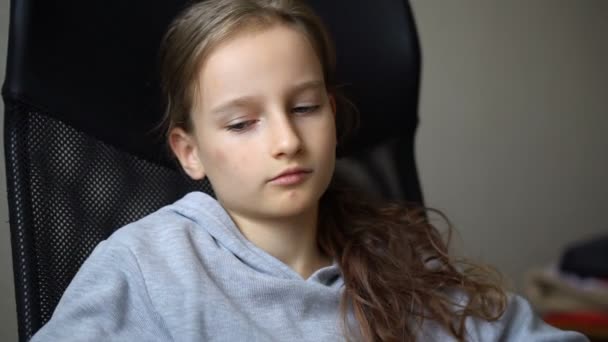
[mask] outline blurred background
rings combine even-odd
[[[447,214],[457,230],[456,247],[458,254],[494,265],[503,273],[515,292],[522,291],[524,274],[533,267],[542,267],[555,263],[566,245],[608,232],[608,181],[602,178],[608,174],[608,22],[608,1],[602,0],[512,0],[507,2],[498,0],[412,0],[423,52],[422,84],[419,113],[421,122],[417,136],[417,162],[426,204]],[[3,147],[0,157],[0,341],[16,341],[17,337]],[[0,0],[0,80],[4,80],[9,14],[9,0]],[[0,102],[0,118],[5,113]]]
[[[457,227],[465,254],[495,265],[520,288],[522,273],[530,267],[554,262],[565,244],[608,232],[608,162],[608,1],[598,0],[489,1],[477,0],[443,1],[413,0],[412,4],[417,21],[423,54],[422,86],[419,112],[421,124],[417,136],[417,164],[427,205],[443,210]]]

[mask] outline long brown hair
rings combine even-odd
[[[506,295],[488,269],[469,263],[456,261],[448,254],[448,243],[427,218],[428,209],[401,203],[382,203],[366,200],[364,196],[354,195],[357,191],[335,176],[320,202],[318,243],[322,251],[336,260],[341,268],[345,284],[341,305],[346,337],[360,336],[366,341],[415,341],[417,327],[427,319],[434,321],[460,340],[466,339],[464,323],[467,317],[475,317],[491,321],[499,318],[505,309]],[[196,89],[195,79],[206,56],[219,44],[246,30],[262,30],[274,25],[285,25],[300,31],[310,40],[321,63],[328,90],[338,98],[337,131],[339,142],[346,136],[357,120],[356,111],[350,109],[336,91],[334,76],[335,54],[332,43],[320,20],[301,0],[209,0],[194,3],[183,11],[171,24],[162,42],[160,56],[162,85],[166,103],[165,121],[167,133],[175,126],[192,132],[190,114]],[[351,331],[347,316],[350,311],[356,320],[358,331]]]

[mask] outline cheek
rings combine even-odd
[[[328,119],[317,122],[306,129],[306,140],[308,143],[308,147],[311,152],[315,154],[317,158],[321,158],[322,163],[329,165],[335,163],[336,140],[335,125],[331,119]]]
[[[320,126],[315,132],[322,132],[320,138],[323,142],[322,146],[323,145],[328,148],[335,148],[336,142],[337,141],[335,124],[333,116],[328,116],[327,119],[322,122]]]
[[[240,151],[235,148],[218,148],[210,151],[212,156],[211,167],[217,171],[218,176],[223,177],[223,175],[229,175],[232,177],[237,176],[237,179],[242,179],[244,170],[250,169],[251,165],[255,165],[251,157],[253,153],[248,153],[248,151]]]
[[[234,172],[234,168],[239,168],[239,162],[234,159],[234,153],[230,153],[229,149],[217,148],[212,150],[210,154],[212,159],[210,160],[211,164],[210,167],[216,170],[219,175]]]
[[[220,149],[216,149],[212,151],[212,158],[215,165],[222,165],[226,163],[226,153]]]

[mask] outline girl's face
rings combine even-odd
[[[294,216],[314,209],[329,183],[334,170],[336,141],[335,120],[335,103],[326,90],[321,64],[311,44],[302,33],[284,26],[275,26],[268,29],[240,34],[215,48],[203,63],[198,78],[198,86],[192,118],[194,131],[189,135],[177,127],[170,136],[171,145],[187,173],[194,179],[208,177],[220,202],[230,213],[250,218],[267,218]],[[297,173],[277,178],[282,173]]]

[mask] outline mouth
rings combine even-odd
[[[282,172],[270,180],[269,183],[277,185],[293,185],[298,184],[302,182],[308,178],[312,172],[312,169],[298,167],[294,168],[290,168]]]

